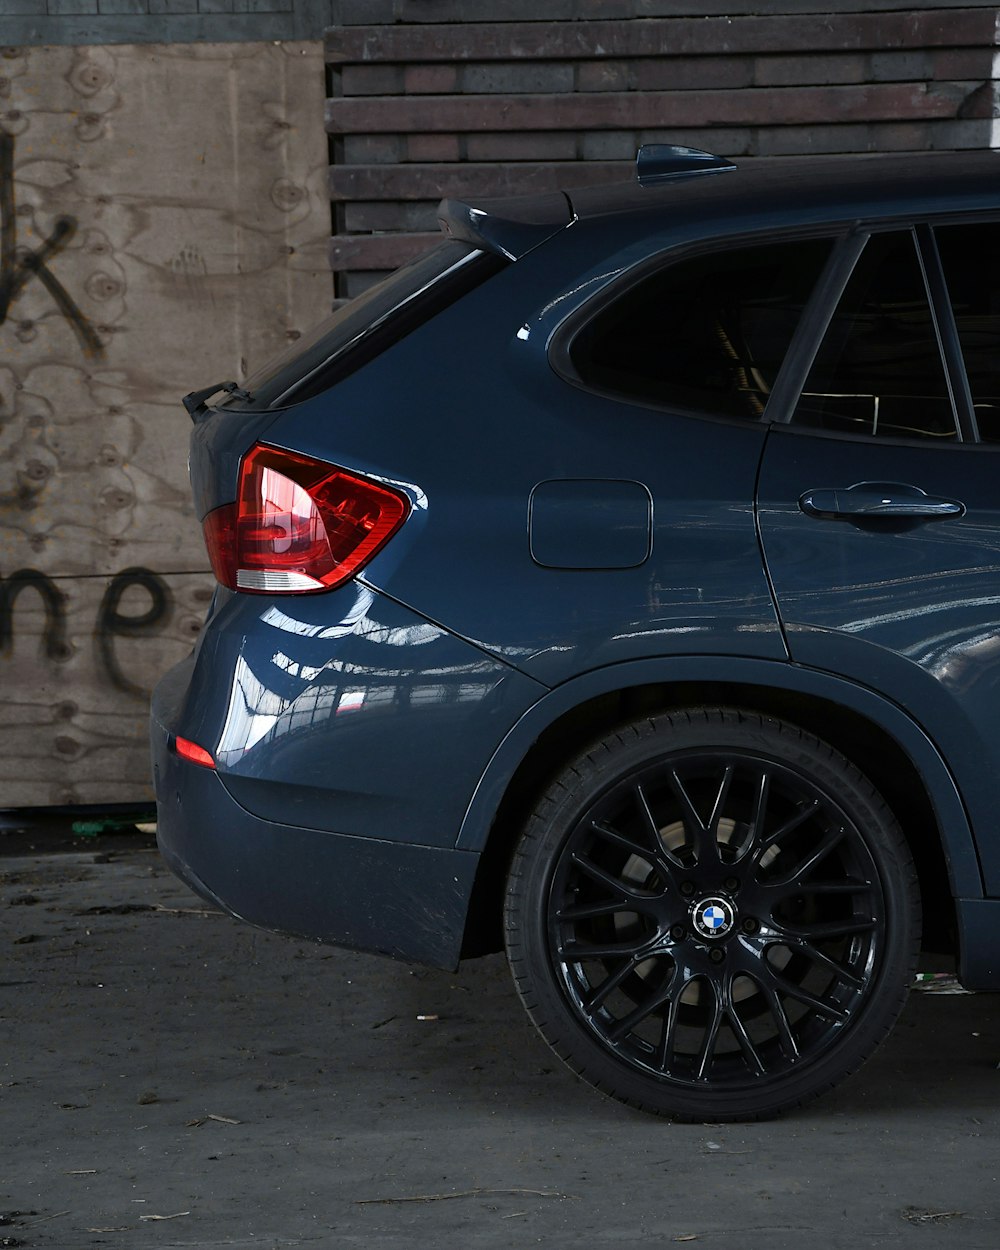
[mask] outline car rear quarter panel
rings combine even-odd
[[[356,581],[325,595],[296,597],[230,595],[216,614],[192,663],[182,705],[170,713],[171,730],[207,748],[217,763],[219,779],[238,803],[261,819],[285,825],[430,846],[452,846],[477,781],[499,741],[544,691],[536,682]]]
[[[367,583],[549,687],[595,667],[659,654],[714,653],[782,658],[785,652],[758,549],[753,510],[754,485],[765,433],[760,424],[704,420],[616,401],[572,386],[553,372],[546,353],[555,302],[570,312],[598,280],[621,269],[623,255],[592,263],[593,280],[560,289],[580,267],[576,248],[559,247],[572,228],[500,274],[323,396],[281,415],[268,432],[268,440],[400,484],[420,505],[403,529],[363,572]],[[588,483],[595,498],[607,499],[611,482],[651,500],[651,552],[637,565],[609,568],[602,543],[586,568],[586,552],[575,552],[571,567],[544,567],[532,558],[528,511],[533,492],[542,483],[571,483],[585,513]]]

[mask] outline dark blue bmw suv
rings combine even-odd
[[[195,653],[165,676],[155,692],[152,729],[161,850],[193,888],[254,925],[442,967],[504,946],[525,1008],[558,1056],[596,1088],[650,1112],[714,1121],[772,1115],[822,1092],[859,1066],[888,1033],[903,1003],[920,949],[953,955],[966,987],[1000,987],[1000,276],[1000,156],[992,153],[763,162],[744,169],[690,148],[643,148],[631,184],[488,204],[442,203],[442,245],[355,300],[251,379],[191,394],[193,492],[219,586]]]

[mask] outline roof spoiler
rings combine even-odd
[[[545,194],[507,198],[475,204],[447,198],[440,202],[437,219],[446,236],[498,254],[510,260],[516,260],[563,229],[576,218],[569,196],[564,191]],[[737,165],[725,158],[694,148],[663,144],[647,144],[639,148],[636,159],[636,173],[640,186],[652,186],[674,179],[735,170]]]
[[[446,237],[466,242],[512,260],[516,260],[570,224],[574,218],[568,197],[562,191],[550,194],[507,198],[474,205],[459,200],[443,199],[438,209],[438,221]]]

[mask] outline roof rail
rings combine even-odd
[[[701,150],[688,147],[663,144],[646,144],[639,148],[636,159],[636,172],[640,185],[646,186],[682,176],[736,170],[736,165],[729,160]]]

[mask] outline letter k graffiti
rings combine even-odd
[[[66,247],[77,231],[76,221],[67,215],[58,218],[51,233],[36,251],[23,250],[18,255],[14,187],[14,137],[0,127],[0,327],[5,323],[10,307],[32,278],[36,278],[46,289],[59,310],[71,326],[85,355],[92,358],[101,358],[104,353],[100,339],[65,288],[48,268],[48,262]]]

